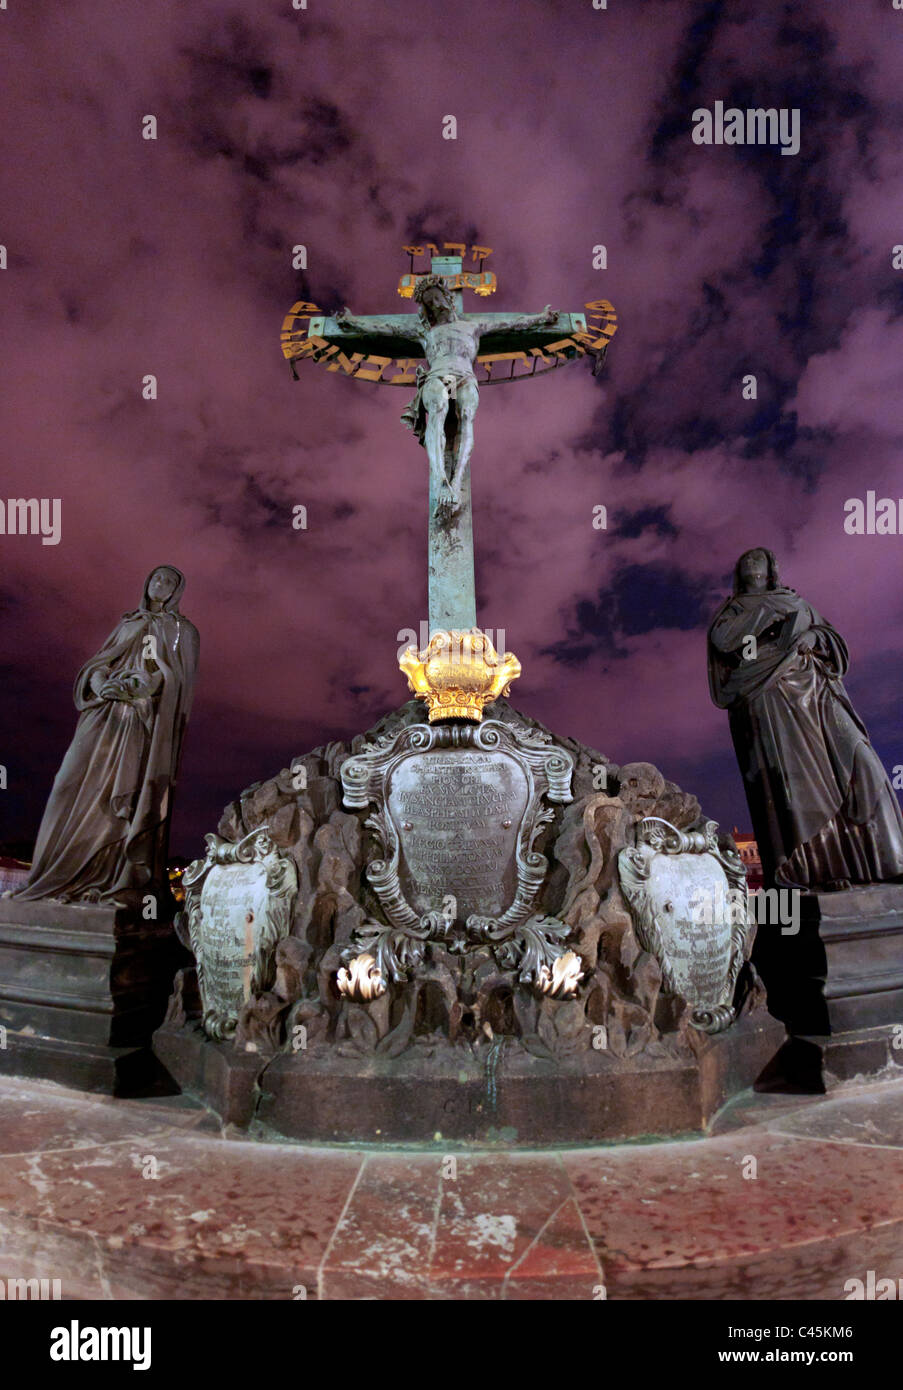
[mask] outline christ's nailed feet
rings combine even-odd
[[[441,483],[435,509],[435,517],[438,524],[443,527],[449,526],[460,511],[461,507],[461,498],[452,488],[448,481]]]

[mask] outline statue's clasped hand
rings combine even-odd
[[[92,673],[89,683],[92,693],[99,698],[105,700],[121,698],[117,693],[119,687],[118,682],[119,678],[111,675],[109,668],[101,667]]]
[[[153,695],[160,683],[159,672],[149,678],[139,673],[127,673],[111,676],[106,673],[99,672],[92,678],[91,687],[98,696],[105,701],[118,701],[130,703]]]
[[[102,699],[109,701],[122,701],[131,702],[135,697],[136,693],[127,678],[117,676],[106,681],[99,692]]]

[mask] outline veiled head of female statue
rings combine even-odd
[[[741,555],[735,567],[734,576],[734,593],[760,593],[777,587],[779,582],[777,562],[773,552],[764,548],[753,548]]]
[[[155,568],[148,577],[144,589],[143,607],[165,611],[175,611],[185,584],[185,579],[181,572],[173,566],[163,565]]]

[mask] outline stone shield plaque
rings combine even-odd
[[[712,920],[706,921],[707,914],[697,911],[710,899],[713,905],[723,902],[726,910],[728,885],[723,869],[711,856],[687,854],[672,855],[654,854],[649,867],[648,892],[656,908],[663,930],[663,943],[676,991],[699,1009],[712,1009],[722,1003],[732,955],[731,923],[727,911],[712,912]]]
[[[666,822],[649,818],[636,827],[636,846],[623,849],[619,855],[619,879],[641,946],[659,960],[665,990],[686,1000],[692,1009],[691,1022],[703,1031],[718,1032],[734,1020],[732,1000],[740,967],[748,955],[750,930],[746,907],[745,872],[738,856],[718,847],[716,823],[709,821],[703,831],[681,832]]]
[[[519,830],[529,802],[530,788],[525,770],[507,752],[452,748],[428,753],[415,753],[399,762],[387,778],[386,805],[398,832],[400,844],[399,878],[406,898],[419,914],[441,909],[448,894],[455,898],[456,916],[465,921],[472,913],[498,917],[513,900],[517,884],[516,854]]]
[[[258,829],[238,843],[227,842],[214,835],[206,836],[207,856],[190,864],[182,878],[186,888],[186,914],[190,941],[197,963],[198,982],[203,1008],[203,1026],[209,1036],[221,1039],[234,1033],[241,1008],[251,997],[268,989],[274,979],[276,946],[290,931],[292,902],[298,885],[294,862],[278,851],[265,829]]]

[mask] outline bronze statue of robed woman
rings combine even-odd
[[[774,553],[758,547],[741,556],[734,571],[734,592],[717,611],[708,633],[709,680],[713,702],[728,711],[732,738],[743,779],[766,884],[811,889],[844,889],[852,885],[896,880],[903,876],[903,816],[886,772],[841,682],[849,666],[848,648],[839,633],[794,590],[780,583]]]
[[[75,681],[74,701],[79,717],[76,733],[56,777],[39,830],[31,873],[26,887],[14,896],[23,899],[56,899],[70,902],[129,901],[142,891],[168,895],[166,865],[169,819],[198,657],[199,638],[196,628],[177,609],[186,580],[180,571],[169,565],[155,568],[146,581],[140,607],[124,615],[101,649],[82,667]]]

